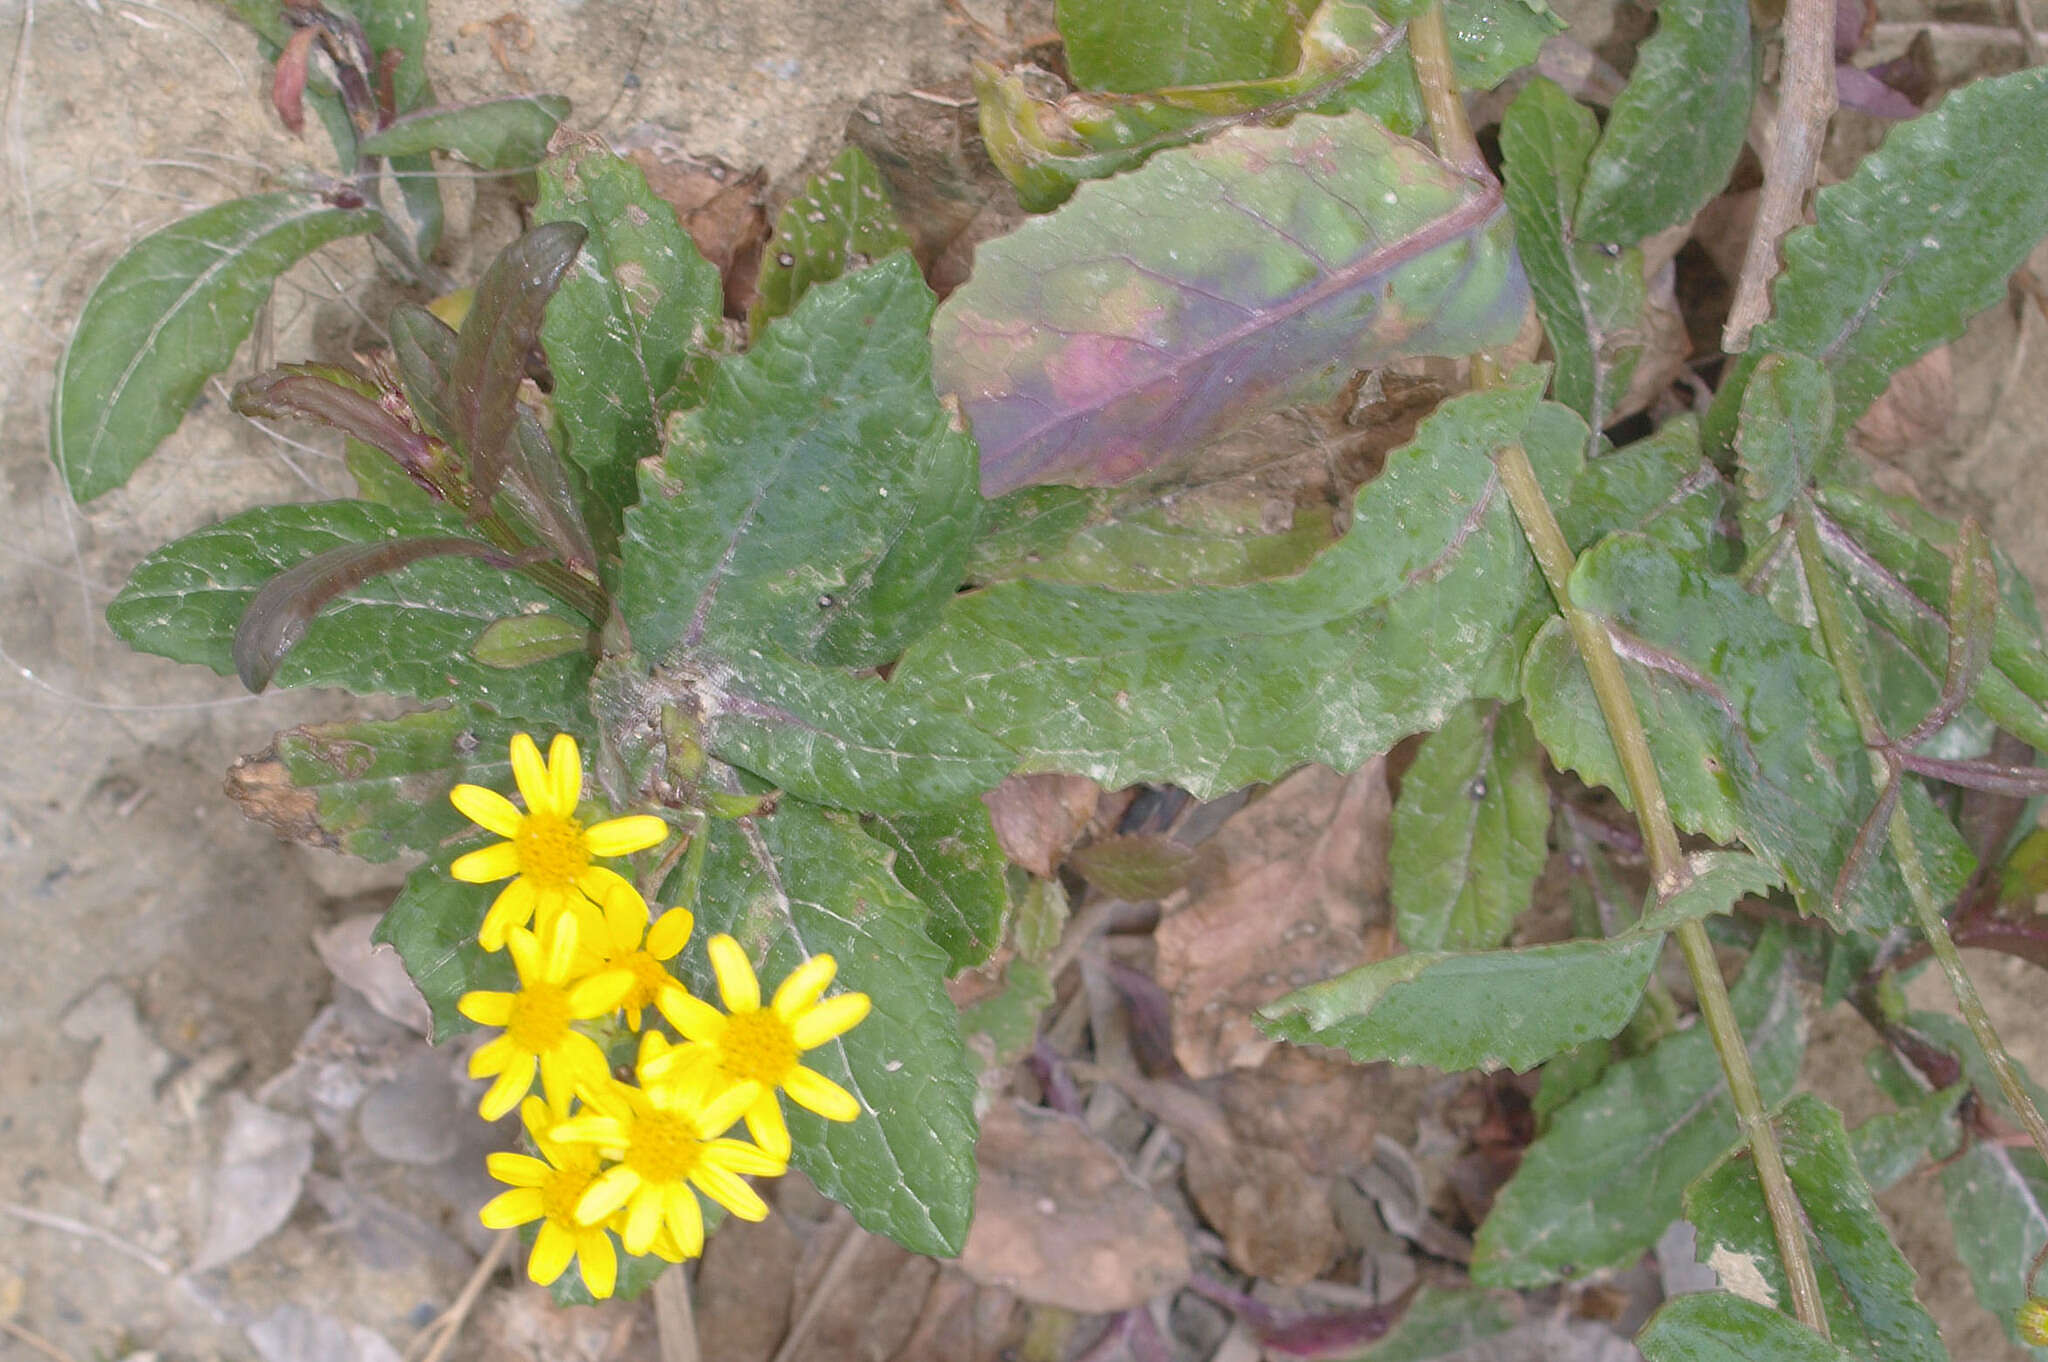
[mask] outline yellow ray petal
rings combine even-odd
[[[487,1154],[487,1170],[494,1179],[516,1188],[538,1188],[546,1182],[553,1170],[542,1160],[514,1152],[500,1151]]]
[[[582,1225],[597,1225],[609,1217],[634,1194],[641,1184],[640,1175],[621,1163],[606,1170],[586,1189],[575,1208],[575,1217]]]
[[[615,1291],[618,1265],[616,1253],[609,1236],[602,1228],[590,1228],[579,1232],[575,1237],[577,1263],[585,1285],[592,1297],[599,1300],[608,1299]]]
[[[532,931],[516,927],[506,933],[505,943],[514,962],[516,972],[522,984],[527,987],[544,980],[545,959],[538,939]]]
[[[646,931],[644,949],[655,959],[665,961],[679,953],[690,937],[694,926],[694,916],[688,908],[674,907],[661,914]]]
[[[661,818],[651,815],[631,815],[594,824],[585,830],[585,841],[592,854],[603,857],[623,856],[658,845],[668,837],[668,826]]]
[[[532,917],[535,905],[535,892],[532,882],[522,877],[514,880],[497,896],[487,913],[478,933],[478,944],[487,951],[503,950],[508,933],[512,928],[524,926]]]
[[[735,1174],[724,1168],[705,1162],[701,1162],[690,1174],[690,1180],[708,1196],[739,1218],[754,1221],[766,1219],[767,1207],[758,1194]]]
[[[498,1230],[512,1228],[541,1218],[545,1212],[541,1192],[533,1186],[519,1186],[501,1193],[490,1200],[479,1211],[480,1222],[487,1228]]]
[[[721,1135],[733,1125],[763,1090],[758,1082],[750,1080],[733,1085],[705,1103],[698,1115],[698,1125],[703,1136],[709,1138]]]
[[[580,1020],[588,1020],[613,1013],[635,985],[636,979],[631,969],[619,968],[604,971],[576,983],[568,992],[568,1004],[571,1017]]]
[[[763,1152],[776,1159],[786,1161],[791,1151],[791,1140],[781,1111],[779,1099],[773,1091],[765,1091],[745,1111],[745,1121],[748,1132]]]
[[[666,1199],[663,1188],[644,1184],[634,1195],[628,1207],[624,1229],[621,1236],[623,1245],[628,1253],[645,1255],[662,1223]]]
[[[516,838],[524,818],[517,807],[497,791],[471,784],[458,784],[451,789],[449,798],[455,808],[473,822],[500,837],[509,839]]]
[[[513,993],[498,991],[475,991],[461,995],[456,1006],[461,1015],[484,1026],[503,1027],[509,1023],[513,1002]]]
[[[519,873],[521,860],[515,843],[504,841],[465,854],[451,863],[449,870],[451,877],[465,883],[491,883]]]
[[[787,1171],[787,1161],[770,1156],[754,1145],[734,1139],[718,1139],[707,1143],[702,1152],[703,1161],[739,1174],[758,1176],[779,1176]]]
[[[830,954],[819,954],[808,959],[777,988],[772,1001],[773,1009],[786,1020],[792,1019],[818,1000],[836,975],[836,961]]]
[[[796,1102],[819,1115],[834,1121],[852,1121],[860,1115],[861,1107],[857,1100],[837,1083],[799,1064],[793,1068],[783,1080],[783,1090]]]
[[[677,1187],[667,1199],[664,1221],[672,1237],[676,1248],[683,1258],[693,1258],[702,1254],[704,1243],[704,1229],[701,1209],[694,1194],[686,1187]]]
[[[754,1011],[761,1004],[757,977],[743,950],[734,938],[724,933],[712,937],[707,944],[707,950],[725,1006],[729,1012]]]
[[[583,774],[578,746],[573,736],[563,733],[555,736],[551,743],[548,756],[547,789],[552,809],[562,817],[573,816],[582,796]]]
[[[513,1110],[531,1087],[536,1062],[532,1056],[525,1056],[509,1064],[499,1073],[479,1105],[479,1113],[485,1121],[496,1121]]]
[[[537,1235],[529,1261],[529,1277],[537,1284],[548,1285],[557,1279],[566,1268],[574,1250],[575,1240],[570,1232],[551,1221],[542,1225]]]
[[[714,1044],[723,1037],[728,1024],[726,1017],[708,1004],[680,989],[662,991],[655,1001],[667,1020],[688,1040]]]
[[[471,1054],[467,1066],[469,1078],[478,1079],[497,1074],[521,1052],[515,1042],[508,1036],[501,1035],[484,1044]]]
[[[510,759],[517,788],[531,814],[553,811],[548,782],[548,773],[535,742],[529,734],[519,733],[512,737],[509,747]]]
[[[809,1050],[849,1031],[868,1015],[871,1009],[871,1000],[865,993],[846,993],[826,1000],[811,1008],[791,1023],[791,1037],[800,1050]]]
[[[584,1114],[559,1123],[549,1132],[549,1138],[557,1143],[566,1145],[617,1146],[626,1142],[626,1130],[622,1123],[612,1116]]]
[[[600,900],[608,944],[615,955],[629,952],[638,947],[647,930],[650,914],[645,900],[629,882],[615,888]]]
[[[541,977],[546,983],[560,987],[569,980],[581,934],[578,916],[572,912],[563,912],[555,918],[544,939],[545,956]]]

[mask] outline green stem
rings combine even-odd
[[[1660,898],[1681,888],[1691,878],[1642,722],[1609,635],[1598,621],[1572,604],[1568,585],[1576,560],[1523,448],[1515,443],[1500,451],[1496,463],[1514,511],[1584,662],[1628,785]],[[1805,1235],[1805,1216],[1790,1180],[1711,944],[1701,923],[1695,918],[1678,927],[1676,935],[1736,1111],[1740,1135],[1749,1146],[1787,1276],[1795,1317],[1824,1338],[1830,1333]],[[1440,0],[1433,0],[1409,25],[1411,55],[1439,154],[1453,165],[1487,172],[1456,87]],[[1498,378],[1491,358],[1473,357],[1473,385],[1486,386]]]
[[[1917,922],[1956,997],[1960,1011],[1990,1065],[2006,1102],[2018,1115],[2037,1151],[2048,1160],[2048,1125],[2033,1102],[1985,1010],[1944,919],[1902,800],[1887,828],[1889,843],[1907,886]],[[1847,623],[1847,610],[1826,559],[1810,501],[1802,499],[1795,512],[1794,528],[1800,561],[1824,646],[1838,676],[1844,699],[1858,725],[1881,790],[1886,782],[1905,778],[1882,753],[1890,745],[1864,683],[1862,650]]]
[[[1643,724],[1610,638],[1599,621],[1572,603],[1568,587],[1575,559],[1521,445],[1509,445],[1496,460],[1512,506],[1582,658],[1623,771],[1644,837],[1660,898],[1682,887],[1690,878]],[[1675,933],[1728,1086],[1742,1136],[1749,1145],[1786,1272],[1796,1317],[1825,1337],[1829,1331],[1805,1237],[1803,1212],[1789,1178],[1711,942],[1696,918],[1681,925]]]

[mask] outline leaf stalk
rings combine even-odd
[[[1891,814],[1887,837],[1907,886],[1918,925],[1950,985],[1967,1026],[1991,1066],[2005,1100],[2020,1119],[2037,1151],[2048,1160],[2048,1125],[2030,1097],[1985,1010],[1936,901],[1934,890],[1902,802]],[[1823,644],[1837,674],[1845,703],[1858,724],[1881,789],[1904,776],[1885,754],[1892,746],[1881,725],[1864,682],[1862,650],[1847,624],[1846,608],[1826,559],[1811,500],[1802,497],[1794,512],[1795,543]]]

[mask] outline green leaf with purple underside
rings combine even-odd
[[[1510,338],[1529,298],[1497,187],[1463,179],[1421,146],[1355,114],[1344,118],[1301,117],[1285,129],[1242,128],[1202,145],[1163,152],[1137,172],[1083,187],[1065,208],[979,249],[975,275],[940,308],[932,329],[938,388],[958,395],[982,447],[982,489],[990,496],[1038,481],[1114,484],[1153,468],[1272,407],[1328,397],[1352,371],[1406,356],[1468,353]]]
[[[1499,387],[1447,401],[1359,495],[1348,534],[1296,575],[1241,586],[1138,591],[1031,581],[1006,582],[953,600],[941,625],[912,645],[891,680],[998,740],[1013,752],[1020,769],[1083,772],[1112,787],[1142,780],[1171,781],[1205,795],[1277,776],[1307,760],[1350,769],[1407,734],[1436,727],[1468,695],[1505,696],[1522,613],[1541,588],[1498,479],[1492,451],[1520,439],[1552,494],[1560,498],[1579,465],[1585,425],[1562,407],[1538,402],[1543,372],[1527,368]]]

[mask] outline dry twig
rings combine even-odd
[[[1806,195],[1814,183],[1820,149],[1836,104],[1833,65],[1833,7],[1829,0],[1789,0],[1783,27],[1784,60],[1780,83],[1780,105],[1754,224],[1723,338],[1723,349],[1732,355],[1747,348],[1751,331],[1769,316],[1769,284],[1778,271],[1778,246],[1784,235],[1802,219]]]
[[[656,1312],[660,1362],[700,1362],[701,1352],[695,1329],[693,1306],[688,1276],[678,1267],[662,1273],[655,1281],[652,1291]]]
[[[76,1362],[70,1355],[40,1335],[8,1320],[0,1317],[0,1331],[56,1362]]]
[[[420,1362],[440,1362],[452,1346],[463,1324],[516,1237],[517,1231],[509,1229],[501,1232],[462,1288],[454,1302],[416,1336],[406,1351],[409,1358],[425,1341],[433,1340]]]

